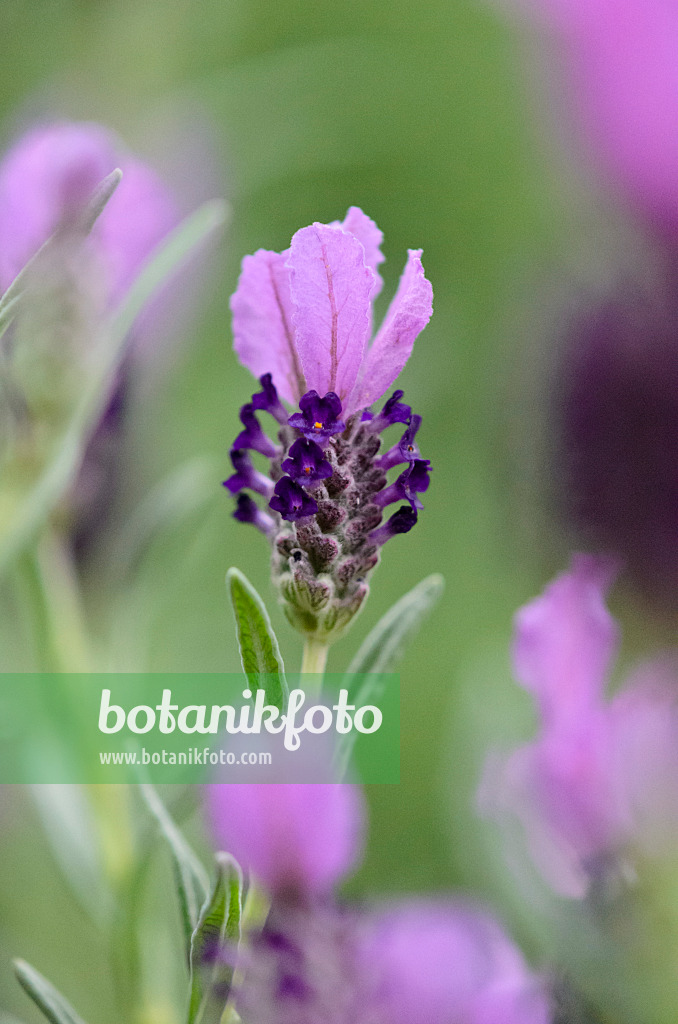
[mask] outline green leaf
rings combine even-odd
[[[360,675],[388,673],[401,656],[407,644],[416,634],[423,620],[440,598],[444,590],[444,578],[439,574],[433,574],[423,580],[391,607],[372,630],[357,652],[346,673],[347,680]]]
[[[22,476],[7,482],[0,494],[0,572],[36,532],[71,484],[77,474],[90,434],[105,408],[111,383],[114,379],[125,352],[127,335],[136,317],[148,300],[210,235],[225,222],[225,205],[220,202],[211,202],[201,207],[175,230],[149,260],[129,290],[122,304],[112,317],[105,332],[105,343],[92,361],[90,371],[77,404],[42,460],[32,470],[27,480]]]
[[[13,321],[18,311],[20,302],[22,297],[21,294],[17,294],[0,307],[0,339]]]
[[[402,654],[407,644],[417,633],[423,621],[441,597],[444,590],[444,578],[439,574],[432,574],[423,580],[390,608],[368,635],[351,662],[341,686],[349,691],[349,701],[358,707],[371,702],[378,698],[383,685],[383,674],[390,672]],[[340,737],[335,758],[339,779],[345,775],[356,736],[352,732]]]
[[[17,979],[26,992],[52,1024],[84,1024],[83,1020],[75,1011],[63,996],[55,989],[53,985],[31,966],[23,960],[15,960],[13,965]]]
[[[236,621],[236,628],[243,670],[251,687],[265,690],[267,702],[283,712],[287,702],[289,693],[279,646],[263,601],[246,577],[235,567],[228,571],[226,579]]]
[[[238,865],[230,855],[220,852],[216,857],[217,867],[217,877],[211,897],[205,904],[192,937],[190,956],[191,981],[188,1024],[219,1024],[229,995],[234,970],[229,958],[223,958],[218,955],[226,946],[236,950],[240,937],[240,924],[242,909],[242,874]]]
[[[122,180],[123,172],[118,168],[110,173],[95,189],[82,213],[78,218],[77,226],[85,235],[89,234]]]
[[[169,235],[146,263],[130,288],[112,320],[112,334],[119,341],[125,337],[137,317],[148,301],[173,274],[185,263],[195,250],[226,223],[228,206],[221,200],[213,200],[204,204],[188,217]]]
[[[138,788],[149,810],[157,822],[171,854],[179,897],[187,955],[190,963],[190,952],[193,933],[200,919],[201,909],[206,901],[209,890],[209,882],[204,867],[174,822],[152,785],[143,782]]]

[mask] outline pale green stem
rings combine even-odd
[[[302,683],[308,692],[321,693],[329,649],[329,645],[321,642],[311,637],[307,637],[304,646],[301,669]]]
[[[46,648],[44,659],[51,671],[67,675],[94,671],[93,661],[77,573],[67,546],[55,530],[47,530],[39,542],[37,552],[37,569],[44,607],[45,633],[44,641]],[[125,786],[92,784],[87,787],[98,819],[102,852],[108,877],[116,885],[126,878],[134,859],[133,841],[129,824],[128,793]],[[64,685],[69,685],[66,677]]]
[[[62,682],[64,701],[77,700],[77,692],[69,684],[69,675],[96,671],[94,663],[77,572],[67,544],[55,529],[48,528],[38,542],[34,560],[34,581],[41,606],[37,633],[41,648],[40,659],[43,670],[55,673]],[[124,975],[119,980],[119,995],[129,1011],[136,1001],[134,980],[128,977],[134,969],[136,956],[133,920],[125,920],[135,912],[128,904],[131,894],[127,892],[135,864],[136,855],[131,816],[129,787],[124,785],[88,784],[86,788],[94,811],[104,870],[119,898],[119,913],[123,919],[113,935],[113,959]]]

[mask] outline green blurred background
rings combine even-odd
[[[343,669],[368,629],[397,597],[431,571],[445,573],[447,595],[402,662],[402,783],[370,790],[371,828],[366,862],[350,889],[360,897],[400,891],[466,889],[494,899],[511,919],[511,903],[485,853],[486,831],[473,812],[473,796],[489,742],[508,743],[529,728],[529,705],[511,681],[508,650],[513,612],[561,565],[566,552],[531,481],[541,458],[543,412],[534,383],[548,357],[548,331],[540,331],[545,306],[535,302],[571,258],[588,212],[584,192],[563,175],[535,115],[520,37],[488,6],[468,0],[314,0],[200,0],[5,0],[0,7],[0,141],[44,113],[105,122],[160,169],[173,149],[173,181],[182,195],[225,194],[232,216],[222,245],[214,253],[200,308],[177,348],[137,391],[125,440],[125,474],[115,513],[118,530],[153,484],[192,457],[214,459],[213,491],[189,519],[154,546],[133,584],[145,610],[143,631],[152,669],[191,671],[237,670],[239,661],[223,581],[228,565],[237,564],[272,603],[266,544],[255,531],[235,523],[221,486],[240,405],[251,393],[253,382],[232,355],[228,305],[242,256],[260,247],[283,249],[297,227],[341,218],[350,204],[360,205],[385,231],[385,287],[379,303],[383,312],[404,263],[406,247],[421,247],[435,297],[435,314],[400,381],[408,401],[424,418],[420,444],[436,469],[417,530],[389,544],[366,610],[351,634],[331,651],[329,669]],[[105,946],[61,883],[26,794],[8,791],[0,837],[0,999],[12,1012],[34,1019],[8,968],[10,955],[24,955],[65,991],[87,1019],[105,1024],[115,1019]],[[117,565],[104,553],[88,579],[89,607],[102,635],[109,619]],[[10,596],[2,594],[4,660],[8,667],[30,667],[30,657]],[[271,610],[288,666],[299,667],[300,643],[277,608]],[[123,620],[115,638],[117,660],[135,663]],[[165,951],[165,934],[148,938]]]

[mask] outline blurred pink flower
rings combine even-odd
[[[356,865],[365,814],[358,788],[344,784],[258,785],[237,784],[209,786],[208,802],[214,833],[227,850],[249,866],[272,900],[264,927],[252,934],[240,958],[244,978],[236,994],[236,1007],[249,1024],[423,1024],[549,1024],[549,1002],[543,981],[529,970],[523,958],[492,917],[480,909],[443,900],[400,903],[380,911],[358,913],[333,901],[332,888]],[[224,950],[221,955],[231,964],[233,952]]]
[[[544,15],[556,28],[565,45],[567,64],[576,111],[590,147],[599,155],[609,176],[662,226],[678,231],[678,134],[675,129],[678,113],[678,6],[670,0],[508,0]]]
[[[503,765],[489,767],[480,794],[481,809],[506,824],[513,816],[521,821],[532,858],[545,879],[557,893],[572,898],[584,898],[594,884],[604,882],[609,873],[628,876],[633,867],[633,851],[656,852],[667,839],[678,840],[678,670],[667,661],[646,664],[619,694],[607,702],[604,695],[608,668],[617,646],[617,629],[603,602],[612,575],[609,563],[585,556],[576,556],[570,569],[516,615],[514,650],[515,676],[534,696],[540,711],[540,733],[536,740],[515,751]]]
[[[168,189],[152,169],[128,152],[112,132],[96,123],[74,123],[64,121],[33,129],[19,139],[0,162],[0,291],[5,290],[21,269],[60,224],[72,218],[85,204],[98,184],[118,166],[123,172],[123,180],[92,231],[91,245],[105,278],[110,302],[116,302],[132,282],[144,261],[159,242],[178,223],[178,212]]]
[[[215,836],[221,847],[233,855],[268,891],[277,892],[289,889],[313,896],[327,894],[339,880],[357,866],[362,846],[364,808],[360,790],[348,784],[244,784],[229,785],[216,784],[209,787],[209,805]]]
[[[417,900],[402,903],[377,915],[370,923],[363,955],[373,966],[376,993],[374,998],[382,1019],[389,1024],[546,1024],[551,1018],[543,982],[529,970],[522,955],[490,914],[467,904]]]

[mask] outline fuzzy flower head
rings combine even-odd
[[[372,342],[372,302],[380,290],[381,231],[355,206],[341,223],[311,225],[295,233],[289,249],[281,254],[262,250],[244,259],[238,287],[231,301],[235,350],[243,363],[258,377],[262,388],[240,412],[243,429],[233,443],[231,458],[235,472],[224,484],[237,500],[236,519],[256,525],[273,543],[273,572],[286,613],[294,627],[327,643],[336,638],[360,609],[368,592],[367,576],[379,561],[379,551],[386,541],[413,528],[424,505],[420,497],[429,487],[430,462],[422,459],[415,438],[422,420],[401,400],[404,392],[395,390],[376,413],[367,408],[387,394],[410,355],[415,340],[432,314],[432,290],[421,265],[421,250],[411,250],[394,299]],[[382,433],[397,425],[401,439],[382,452]],[[249,450],[270,461],[268,473],[263,475],[245,455]],[[266,434],[258,417],[263,411],[275,420],[276,439]],[[263,507],[243,491],[247,488],[268,501]],[[390,485],[386,473],[398,466],[398,478]],[[384,521],[386,507],[400,504]],[[282,400],[295,407],[290,414]]]

